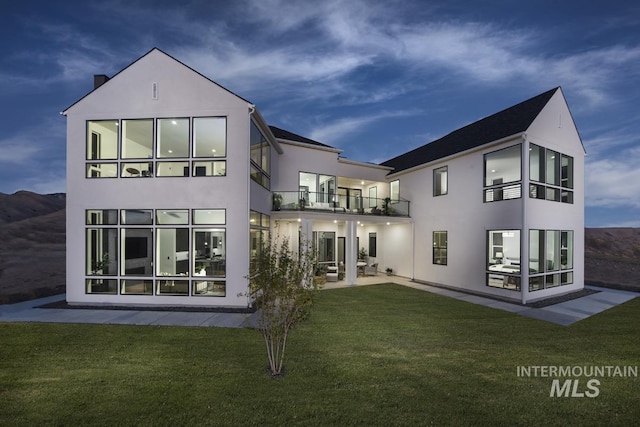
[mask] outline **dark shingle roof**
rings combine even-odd
[[[382,163],[382,165],[393,167],[392,173],[404,170],[490,143],[515,134],[526,131],[533,121],[545,106],[552,96],[560,88],[555,88],[546,92],[454,131],[439,139],[396,157]]]
[[[269,126],[274,136],[278,139],[304,143],[319,146],[330,148],[335,148],[328,145],[310,139],[288,131],[282,129],[274,126]]]

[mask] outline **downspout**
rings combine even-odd
[[[246,189],[247,199],[246,220],[248,234],[247,239],[248,243],[251,238],[250,220],[251,202],[251,190],[250,167],[251,169],[250,162],[244,162],[247,167],[245,173],[247,185],[247,191]],[[251,117],[255,111],[255,105],[249,104],[249,124],[251,124]],[[251,308],[252,302],[247,294],[248,307]],[[248,264],[246,266],[249,271],[250,269],[250,255],[247,259]],[[247,290],[249,287],[249,283],[247,283]],[[249,137],[249,145],[250,143],[250,135]],[[250,145],[248,148],[250,152]],[[249,247],[249,252],[250,254],[250,245]],[[250,154],[249,157],[250,160]]]
[[[412,255],[411,260],[412,258],[411,279],[412,281],[415,280],[415,269],[416,249],[415,226],[415,222],[411,221],[412,231]]]
[[[529,196],[529,166],[530,162],[529,149],[527,141],[526,134],[522,134],[522,171],[523,175],[522,184],[522,226],[521,243],[522,241],[520,266],[521,272],[521,297],[523,305],[527,303],[528,296],[529,276],[529,250],[530,244],[529,239],[527,207]]]

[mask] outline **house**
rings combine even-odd
[[[341,150],[267,124],[255,105],[155,48],[112,77],[94,76],[94,90],[65,110],[67,126],[67,301],[72,304],[100,304],[246,307],[247,278],[251,260],[258,255],[260,243],[270,238],[289,238],[295,250],[300,242],[314,242],[320,268],[340,272],[347,284],[356,284],[364,266],[357,252],[366,252],[368,271],[383,271],[387,266],[400,276],[525,302],[583,288],[584,194],[583,183],[584,149],[560,87],[459,129],[435,141],[378,165],[341,158]]]

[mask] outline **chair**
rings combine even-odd
[[[376,275],[377,273],[377,271],[378,263],[375,263],[370,266],[365,266],[364,268],[364,272],[365,276],[372,275]]]

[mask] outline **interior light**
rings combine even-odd
[[[390,222],[387,222],[386,225],[390,225]]]
[[[173,125],[177,125],[177,124],[176,120],[172,120],[171,123]]]
[[[337,222],[337,220],[332,221],[334,222],[335,225]]]
[[[214,153],[217,151],[214,149],[210,150]]]
[[[497,171],[494,169],[492,169],[491,172],[494,173]]]
[[[299,218],[296,220],[299,222],[301,222],[301,219]]]
[[[169,149],[171,150],[168,150],[168,153],[173,153],[173,150]]]
[[[250,222],[255,222],[255,220],[256,219],[252,218],[251,217]]]
[[[364,181],[361,181],[361,185],[364,185]]]

